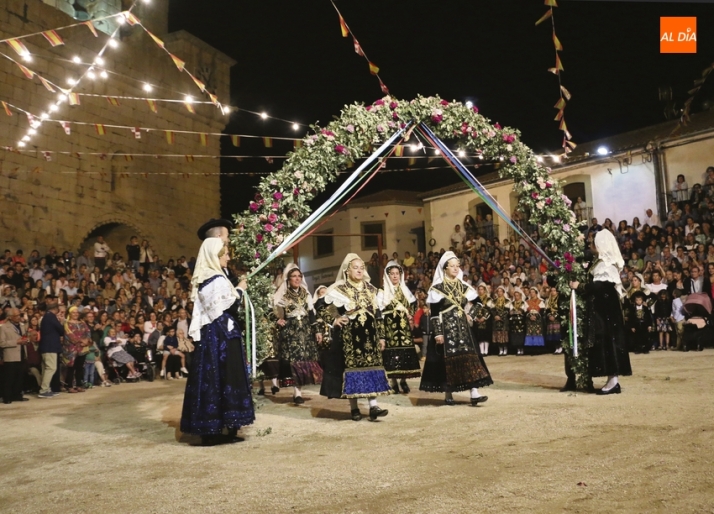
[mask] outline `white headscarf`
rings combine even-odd
[[[391,281],[388,273],[391,268],[395,268],[399,269],[400,275],[400,280],[399,287],[409,304],[416,302],[416,299],[407,286],[405,282],[404,272],[400,264],[396,261],[392,260],[387,265],[384,271],[384,277],[383,281],[384,285],[378,296],[379,304],[381,309],[385,308],[393,301],[396,290],[396,286],[393,285]]]
[[[225,246],[221,238],[208,238],[203,241],[197,258],[192,281],[191,300],[195,303],[191,323],[189,329],[189,336],[195,341],[200,341],[200,331],[203,326],[209,324],[222,315],[224,311],[231,307],[241,296],[227,278],[220,264],[220,259],[218,255]],[[210,283],[199,292],[199,285],[215,276],[223,277]]]
[[[625,264],[614,235],[608,230],[601,230],[596,235],[594,241],[598,255],[598,259],[595,265],[591,271],[594,281],[610,282],[614,283],[618,292],[621,297],[625,295],[625,291],[622,285],[620,273]]]
[[[319,299],[320,299],[319,292],[323,289],[327,289],[327,286],[321,285],[316,288],[314,293],[312,297],[313,304],[314,306]]]
[[[301,287],[307,292],[308,310],[312,309],[312,299],[306,282],[302,273],[296,263],[291,263],[284,269],[282,282],[273,297],[273,307],[284,307],[283,300],[289,286],[289,274],[295,270],[299,271],[302,277]]]
[[[349,253],[343,261],[337,274],[335,282],[328,288],[325,298],[326,303],[333,304],[337,307],[345,307],[347,311],[352,311],[357,308],[350,299],[339,291],[339,288],[347,282],[347,276],[350,263],[356,260],[360,260],[364,263],[363,259],[354,253]],[[362,281],[364,288],[372,281],[365,267]]]
[[[434,273],[434,277],[427,299],[427,303],[438,303],[444,296],[437,290],[433,287],[444,282],[445,278],[445,274],[444,270],[448,262],[454,259],[458,260],[458,257],[451,251],[447,251],[441,258]],[[458,275],[456,278],[468,288],[465,294],[467,299],[470,301],[475,300],[479,295],[473,287],[463,280],[463,270],[459,269]]]

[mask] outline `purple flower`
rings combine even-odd
[[[391,110],[395,110],[397,108],[398,104],[397,102],[393,101],[391,103],[390,101],[389,107]]]
[[[399,120],[399,116],[397,112],[393,112],[392,115],[392,119],[396,121]]]
[[[283,195],[280,191],[276,192],[272,195],[275,200],[281,200],[283,197]]]
[[[263,235],[259,233],[259,234],[256,235],[256,241],[259,243],[263,241]]]
[[[494,124],[494,128],[498,130],[500,130],[502,128],[498,122]]]
[[[273,231],[274,227],[270,223],[263,225],[264,230],[269,233]]]
[[[275,223],[278,219],[278,217],[275,213],[271,213],[268,217],[268,221],[271,223]]]
[[[545,201],[546,205],[550,205],[552,204],[552,200],[551,198],[547,198]]]
[[[260,259],[261,256],[259,252],[256,252],[254,256],[255,259]]]
[[[295,196],[298,196],[300,194],[300,190],[299,188],[295,188],[293,192],[294,197]]]
[[[385,104],[384,100],[380,99],[374,102],[375,107],[376,106],[381,106]]]
[[[399,123],[401,124],[399,125],[401,129],[407,128],[406,127],[406,123],[402,122],[403,123]]]
[[[537,199],[539,196],[539,194],[537,192],[533,192],[532,194],[531,192],[531,196],[533,199]]]
[[[571,228],[569,224],[565,223],[564,225],[563,223],[563,229],[565,232],[569,232]]]
[[[257,203],[253,202],[251,202],[249,206],[250,211],[254,213],[258,211],[259,207],[259,206]]]
[[[334,150],[338,153],[342,155],[347,155],[349,154],[349,150],[344,146],[339,144],[334,147]]]
[[[431,118],[432,122],[437,123],[437,124],[442,122],[443,120],[443,115],[441,114],[435,114],[431,116]]]
[[[449,105],[449,102],[445,100],[441,100],[440,104],[443,106],[445,106]]]
[[[509,160],[512,164],[516,164],[517,162],[517,158],[515,156],[511,156]]]
[[[561,261],[557,259],[553,262],[555,263],[557,268],[560,268],[561,264]]]
[[[574,262],[575,259],[573,255],[569,252],[565,252],[564,255],[565,260],[570,263]]]
[[[478,107],[474,105],[472,108],[472,109],[474,113],[478,113],[479,111]]]
[[[565,266],[565,270],[569,272],[571,272],[573,268],[571,263],[566,263]]]
[[[355,128],[354,127],[352,124],[348,124],[344,129],[350,133],[354,133]]]

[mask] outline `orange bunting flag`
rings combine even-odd
[[[150,31],[146,30],[147,33],[158,46],[163,49],[165,48],[165,45],[163,41],[152,33]]]
[[[555,68],[548,68],[548,71],[556,75],[558,74],[558,70]]]
[[[263,141],[266,148],[272,148],[273,146],[273,142],[272,138],[268,137],[262,137]]]
[[[562,63],[558,54],[556,54],[556,64],[555,68],[559,71],[564,71],[564,67],[563,67]]]
[[[69,105],[80,105],[80,98],[78,93],[69,93],[68,96]]]
[[[136,128],[132,128],[131,131],[136,139],[141,139],[141,129],[138,127],[134,127]]]
[[[208,135],[205,133],[200,133],[199,136],[199,140],[201,145],[203,146],[207,146]]]
[[[371,74],[373,75],[377,75],[379,72],[379,67],[378,67],[373,63],[370,60],[369,62],[369,69]]]
[[[125,160],[128,161],[133,161],[133,156],[128,154],[125,154]]]
[[[192,104],[193,103],[185,102],[185,106],[188,111],[193,114],[195,114],[195,109]]]
[[[563,49],[562,45],[556,35],[554,31],[553,34],[553,40],[556,52],[557,51],[562,51]]]
[[[388,95],[389,94],[389,90],[385,84],[383,83],[381,79],[379,80],[380,84],[380,88],[383,93]]]
[[[567,131],[567,126],[564,118],[560,120],[559,129],[564,132]]]
[[[577,146],[577,144],[571,141],[566,141],[566,143],[571,149],[575,149]]]
[[[166,132],[165,130],[166,135],[166,139],[168,144],[173,145],[175,141],[175,135],[173,131],[171,131],[167,130]]]
[[[104,125],[102,124],[95,124],[95,128],[98,135],[102,135],[102,136],[106,134],[106,130]]]
[[[139,19],[132,13],[129,11],[125,11],[123,14],[127,22],[132,26],[136,25],[141,23]]]
[[[234,147],[240,147],[240,136],[236,135],[231,135],[231,140]]]
[[[350,32],[348,27],[344,19],[340,13],[339,15],[339,19],[341,30],[342,37],[348,37]]]
[[[147,98],[147,102],[150,108],[150,110],[154,113],[158,113],[156,101],[148,99]]]
[[[185,157],[187,162],[194,162],[194,156],[192,155],[186,155]]]
[[[174,55],[170,53],[169,53],[174,63],[180,71],[183,71],[186,63]]]
[[[205,92],[206,88],[205,84],[200,80],[195,77],[191,74],[189,72],[189,74],[195,83],[199,88],[202,92]]]
[[[20,40],[16,39],[9,39],[5,41],[21,58],[30,53],[26,46]]]
[[[560,121],[562,118],[564,114],[564,109],[560,109],[556,115],[557,116],[553,119],[556,121]]]
[[[1,102],[7,116],[12,116],[13,114],[8,105],[5,101],[3,101]]]
[[[385,214],[385,217],[388,217],[389,213],[387,212],[383,214]]]
[[[294,140],[294,147],[295,149],[302,148],[303,144],[303,141],[298,139],[296,140]]]
[[[395,148],[394,155],[397,157],[402,157],[404,152],[404,146],[402,145],[397,145]]]
[[[218,106],[219,104],[217,98],[217,96],[209,92],[208,94],[211,101],[214,105]]]
[[[364,57],[365,55],[361,47],[361,46],[355,37],[353,36],[354,49],[357,54],[358,55]]]
[[[558,7],[556,0],[545,0],[544,3],[547,6],[554,7]]]
[[[564,108],[566,104],[565,100],[561,97],[554,106],[555,109],[562,109]]]
[[[545,21],[551,17],[552,17],[553,13],[552,9],[549,9],[535,24],[536,26],[540,24]]]
[[[83,25],[87,26],[92,33],[95,37],[98,37],[98,34],[92,22],[91,21],[87,21],[82,23]]]
[[[114,97],[108,97],[110,96],[106,97],[107,101],[113,106],[120,106],[120,103],[118,98]]]
[[[39,80],[40,80],[44,87],[49,91],[53,93],[57,92],[50,82],[41,76],[37,75]]]
[[[560,88],[563,94],[567,100],[570,100],[571,98],[571,94],[565,87],[561,85]]]
[[[66,134],[67,135],[71,135],[71,127],[69,123],[64,121],[61,121],[59,122],[63,129]]]
[[[28,79],[32,79],[34,77],[35,73],[31,70],[19,63],[16,63],[23,73]]]
[[[41,33],[45,38],[51,45],[53,47],[64,45],[64,42],[57,32],[54,30],[49,30]]]

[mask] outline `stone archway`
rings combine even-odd
[[[91,256],[93,251],[93,246],[97,237],[102,236],[113,252],[119,252],[125,260],[127,257],[125,248],[132,236],[137,236],[139,240],[146,239],[150,240],[149,235],[135,224],[124,219],[114,218],[109,218],[96,223],[93,227],[86,232],[77,246],[79,256],[84,250],[89,250]]]

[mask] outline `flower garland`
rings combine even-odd
[[[355,161],[371,154],[373,147],[384,142],[398,129],[406,127],[408,122],[426,124],[441,140],[455,140],[460,148],[502,163],[498,168],[499,177],[514,180],[514,189],[520,196],[519,206],[526,212],[531,212],[531,222],[538,226],[546,250],[552,255],[557,265],[564,263],[563,269],[555,275],[561,298],[569,299],[569,280],[583,280],[586,274],[577,259],[583,255],[584,237],[580,231],[569,199],[563,194],[556,180],[550,178],[550,169],[539,164],[530,148],[521,142],[519,131],[491,123],[474,107],[433,97],[419,97],[410,101],[398,100],[388,96],[369,105],[355,104],[345,106],[340,117],[323,128],[311,126],[314,133],[302,139],[302,145],[289,154],[282,169],[264,178],[257,187],[257,192],[247,211],[234,216],[236,227],[231,236],[234,254],[246,269],[254,269],[311,213],[309,202],[329,184],[337,179],[338,173],[352,166]],[[266,339],[270,329],[267,313],[272,292],[271,276],[261,272],[249,280],[249,293],[254,302],[258,324],[258,362],[266,356]],[[587,379],[587,366],[582,358],[575,362],[574,369],[582,385]],[[580,313],[584,313],[584,305],[579,301]]]

